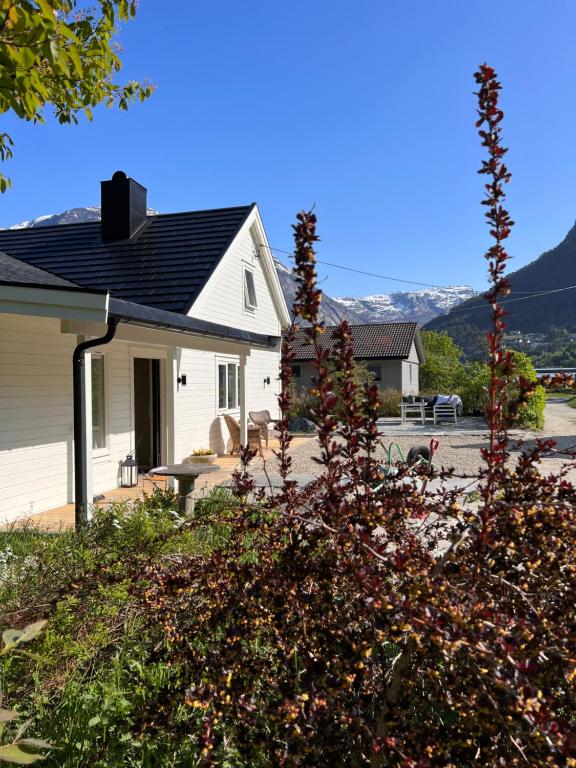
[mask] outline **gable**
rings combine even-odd
[[[222,258],[188,313],[190,317],[224,324],[250,331],[278,336],[282,328],[289,323],[289,315],[270,253],[257,209],[254,208],[231,245]],[[256,307],[248,307],[245,271],[251,275],[249,281],[254,285]]]

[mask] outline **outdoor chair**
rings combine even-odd
[[[231,451],[231,455],[238,455],[242,449],[241,440],[241,435],[240,424],[230,415],[224,413],[224,419],[226,424],[233,444]],[[256,425],[248,425],[247,431],[248,437],[248,446],[252,449],[256,449],[259,455],[263,456],[260,432],[260,427]]]
[[[435,425],[440,421],[453,419],[455,425],[457,425],[457,406],[449,403],[444,403],[442,404],[437,404],[433,406],[434,423]]]
[[[270,425],[277,426],[277,420],[272,419],[269,410],[262,410],[260,411],[249,411],[250,420],[260,428],[260,434],[264,439],[267,448],[268,446],[268,441],[269,437]]]

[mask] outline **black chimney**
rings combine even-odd
[[[116,171],[111,180],[101,181],[101,236],[103,241],[109,241],[129,239],[140,229],[146,220],[147,204],[146,198],[148,190],[129,177],[122,171]]]

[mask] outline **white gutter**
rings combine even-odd
[[[35,287],[27,285],[7,284],[0,284],[0,313],[15,314],[94,322],[106,323],[108,318],[109,293],[54,287]]]

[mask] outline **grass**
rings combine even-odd
[[[556,390],[558,391],[547,392],[547,400],[557,400],[564,401],[568,406],[572,408],[576,408],[576,395],[574,394],[574,390],[570,389],[565,390]]]

